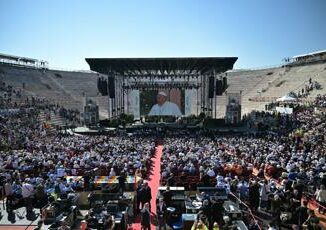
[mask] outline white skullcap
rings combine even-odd
[[[161,95],[167,97],[167,94],[166,93],[161,91],[161,92],[158,93],[158,95]]]

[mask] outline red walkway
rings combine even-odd
[[[160,182],[160,168],[161,158],[163,147],[161,143],[159,143],[156,148],[156,151],[153,159],[153,164],[150,176],[149,175],[148,183],[150,187],[152,192],[151,209],[152,214],[151,216],[151,220],[152,224],[151,225],[151,230],[156,229],[154,224],[153,223],[153,219],[155,218],[156,212],[156,199],[159,186]],[[136,230],[140,230],[141,228],[140,221],[138,217],[136,223],[133,224],[133,229]]]

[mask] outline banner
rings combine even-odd
[[[188,116],[192,114],[192,110],[193,108],[192,109],[193,102],[192,104],[193,100],[192,101],[193,94],[193,90],[185,90],[185,116]]]
[[[129,100],[128,105],[130,109],[130,113],[134,115],[134,119],[139,119],[140,117],[140,111],[139,94],[139,90],[132,90],[129,94]]]

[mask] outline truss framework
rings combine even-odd
[[[216,115],[216,97],[212,98],[208,98],[208,88],[213,87],[215,92],[215,86],[209,85],[209,78],[214,76],[214,82],[220,75],[228,70],[232,69],[237,57],[188,57],[184,58],[85,58],[91,70],[104,74],[114,79],[115,97],[108,100],[109,106],[109,118],[113,118],[117,117],[122,113],[128,112],[127,94],[132,90],[171,89],[175,88],[184,89],[195,90],[197,95],[197,115],[202,112],[209,116],[214,117],[213,111]]]

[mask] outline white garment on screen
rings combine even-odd
[[[166,101],[162,106],[155,104],[151,109],[149,113],[150,116],[168,115],[177,116],[181,116],[182,114],[178,106],[174,103]]]

